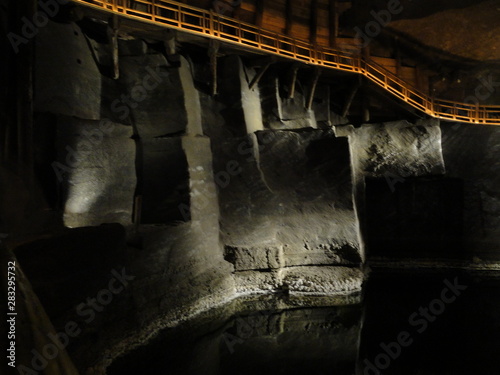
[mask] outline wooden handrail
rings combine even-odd
[[[453,121],[489,125],[500,125],[500,105],[482,105],[445,100],[434,98],[420,91],[371,59],[361,56],[355,47],[340,49],[314,46],[307,42],[274,32],[206,10],[174,1],[158,0],[137,0],[132,3],[147,5],[148,12],[132,9],[130,0],[111,0],[99,1],[71,0],[72,2],[161,26],[181,30],[188,33],[214,38],[229,43],[237,45],[313,65],[361,74],[374,83],[418,110],[433,117]]]

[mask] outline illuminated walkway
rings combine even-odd
[[[361,74],[376,84],[413,107],[433,117],[453,121],[491,125],[500,125],[500,105],[477,105],[475,100],[469,100],[475,103],[463,103],[433,98],[423,93],[398,77],[387,69],[368,58],[363,57],[355,50],[337,50],[332,48],[316,47],[309,43],[280,34],[268,31],[246,23],[205,10],[172,1],[154,0],[149,1],[143,0],[131,1],[121,0],[95,1],[71,0],[76,3],[161,26],[218,40],[309,64],[317,66]],[[141,6],[142,11],[131,8],[130,3]]]

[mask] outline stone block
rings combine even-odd
[[[244,248],[246,247],[232,247],[228,246],[226,249],[226,259],[231,261],[234,265],[236,271],[252,270],[263,269],[261,270],[270,269],[276,269],[284,266],[283,253],[281,246],[267,246]]]
[[[66,192],[64,204],[64,224],[70,227],[88,226],[116,222],[125,225],[131,224],[136,183],[135,156],[135,142],[131,139],[132,133],[132,127],[106,121],[84,120],[60,116],[58,120],[58,137],[57,141],[58,161],[52,166]]]
[[[96,120],[101,118],[101,74],[87,42],[79,26],[74,23],[58,23],[50,21],[45,27],[41,27],[36,38],[36,50],[34,107],[35,111],[48,112],[87,119]]]

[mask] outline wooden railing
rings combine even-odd
[[[216,13],[173,1],[155,0],[119,0],[97,1],[71,0],[75,3],[108,11],[119,15],[194,34],[209,37],[248,48],[318,66],[361,74],[376,84],[413,107],[433,117],[453,121],[491,125],[500,125],[500,105],[481,105],[477,103],[464,103],[433,98],[423,93],[382,66],[367,58],[362,57],[355,45],[347,45],[338,49],[318,47],[306,42],[260,28]]]

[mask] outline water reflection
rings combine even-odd
[[[408,374],[485,374],[500,375],[500,278],[470,275],[463,273],[434,273],[389,272],[373,272],[367,283],[362,304],[359,296],[335,299],[321,298],[297,298],[285,296],[261,297],[235,301],[221,308],[212,310],[174,329],[166,330],[148,345],[138,349],[119,359],[110,367],[108,373],[112,375],[143,374],[206,374],[235,375],[258,374],[343,374],[347,375]]]
[[[480,276],[463,272],[450,272],[414,273],[402,272],[376,272],[372,274],[366,287],[364,299],[365,311],[360,353],[362,374],[372,375],[376,374],[443,375],[500,375],[500,277],[485,273]],[[401,352],[397,354],[395,343],[402,332],[408,333],[411,344],[407,346],[401,345]],[[379,356],[379,366],[375,365],[376,357],[390,350],[384,350],[389,344],[393,349],[387,369]]]

